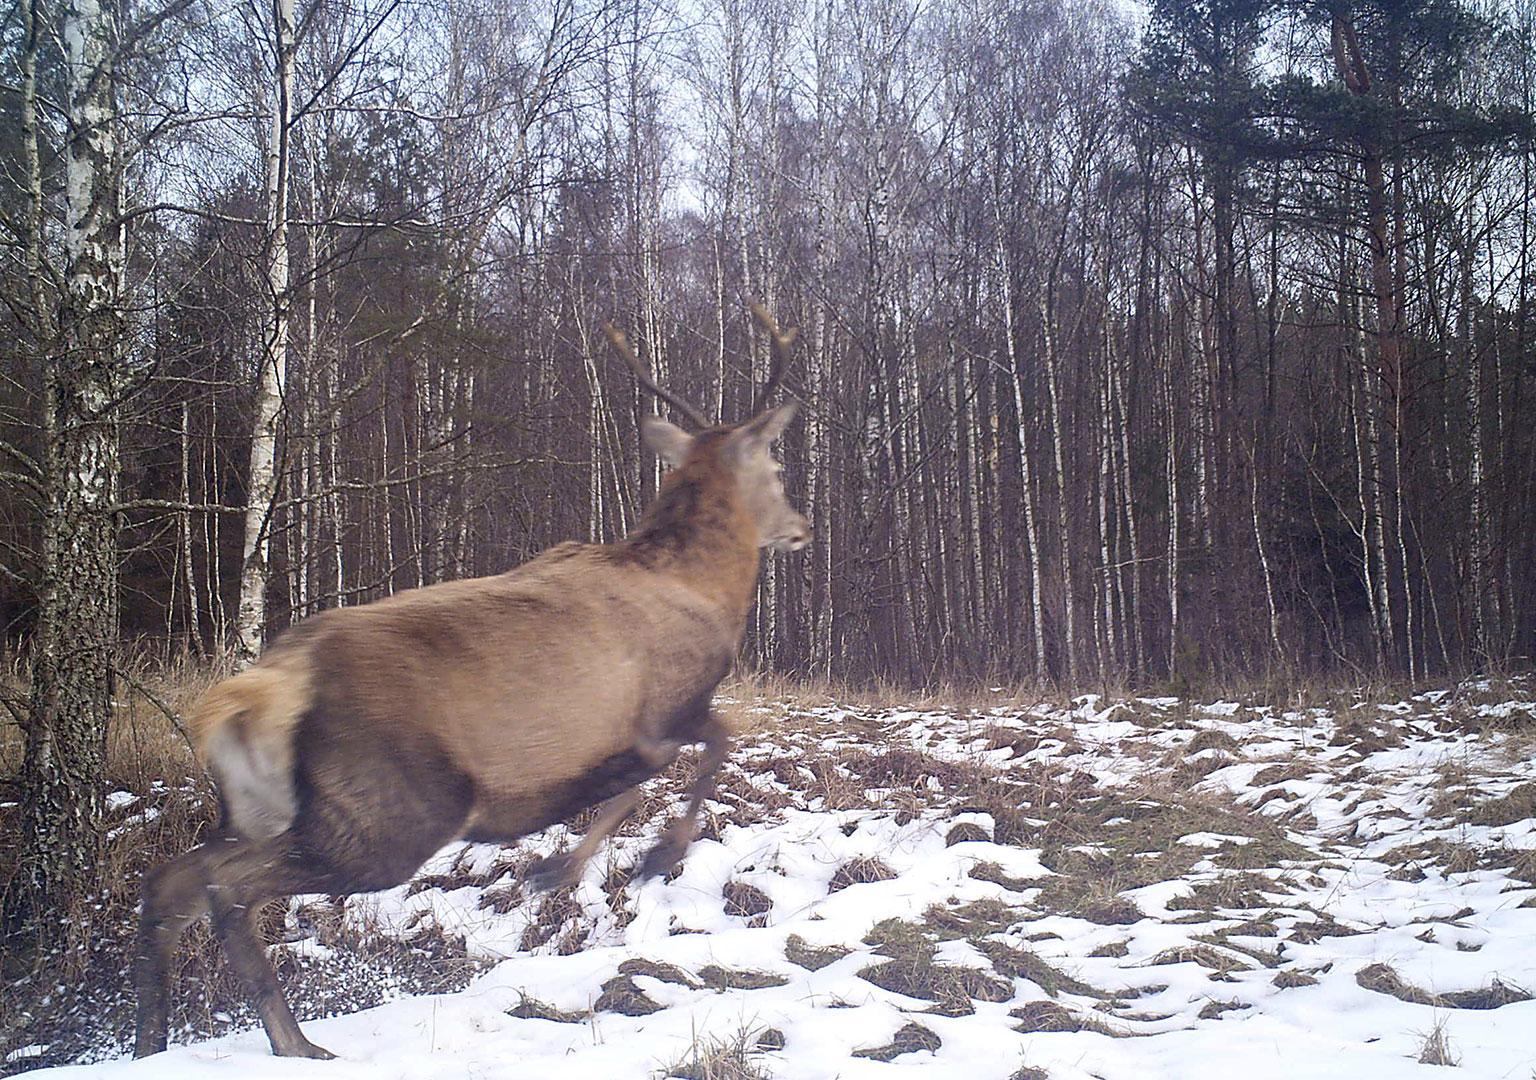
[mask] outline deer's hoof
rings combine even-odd
[[[526,876],[526,880],[533,889],[540,891],[550,891],[576,884],[580,874],[580,866],[576,865],[568,854],[559,854],[540,859],[531,866]]]
[[[672,872],[682,860],[687,845],[661,841],[649,852],[642,863],[637,878],[643,880],[654,877],[664,877]]]

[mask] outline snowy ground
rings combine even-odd
[[[531,858],[572,841],[562,828],[513,848],[455,845],[401,890],[349,901],[344,918],[386,934],[461,934],[470,953],[497,961],[460,993],[402,999],[364,1012],[305,1023],[308,1035],[340,1056],[335,1062],[273,1060],[259,1028],[185,1047],[143,1062],[116,1060],[31,1074],[38,1077],[421,1078],[561,1077],[570,1080],[665,1076],[885,1077],[894,1070],[955,1078],[1260,1078],[1433,1076],[1420,1057],[1459,1062],[1462,1077],[1536,1077],[1536,870],[1536,693],[1501,702],[1474,685],[1398,702],[1301,709],[1154,699],[965,711],[871,710],[766,702],[736,707],[750,722],[699,840],[674,879],[632,886],[626,877],[682,791],[677,777],[657,783],[651,813],[595,861],[581,886],[552,895],[526,894],[517,876]],[[317,899],[294,904],[289,923],[304,927]],[[734,1046],[711,1074],[698,1057]],[[324,951],[314,938],[279,948]]]

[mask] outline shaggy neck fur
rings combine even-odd
[[[721,460],[726,431],[701,432],[684,465],[667,475],[654,502],[649,506],[637,527],[622,543],[643,565],[684,576],[691,588],[722,603],[732,614],[744,620],[751,603],[759,567],[757,527],[741,502],[735,473]]]

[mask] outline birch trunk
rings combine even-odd
[[[1251,480],[1251,504],[1252,526],[1256,549],[1264,581],[1271,647],[1275,656],[1283,661],[1284,655],[1271,559],[1265,544],[1263,525],[1260,512],[1259,489],[1259,458],[1256,446],[1252,455]]]
[[[1131,447],[1128,410],[1119,363],[1112,358],[1109,362],[1115,433],[1118,449],[1117,483],[1125,520],[1130,582],[1129,610],[1127,615],[1131,636],[1130,670],[1140,673],[1144,665],[1144,650],[1141,625],[1142,611],[1141,588],[1141,546],[1131,478]]]
[[[192,511],[188,508],[179,514],[181,557],[185,573],[186,626],[185,632],[189,641],[197,651],[201,652],[203,645],[203,628],[195,573],[192,516]],[[190,403],[183,401],[181,412],[181,500],[190,507],[192,496],[190,476],[191,460]]]
[[[6,895],[8,914],[22,924],[53,911],[55,919],[32,924],[45,940],[66,938],[71,930],[57,918],[92,888],[97,876],[98,825],[103,806],[106,736],[111,711],[118,600],[115,489],[119,469],[117,413],[120,363],[125,337],[121,300],[124,264],[116,86],[112,52],[116,33],[112,11],[97,0],[68,0],[62,17],[68,81],[66,168],[66,273],[58,325],[43,371],[42,535],[30,693],[21,776],[21,851]],[[35,33],[38,8],[28,6]],[[33,238],[40,257],[42,237]]]
[[[1064,635],[1064,651],[1068,683],[1076,686],[1078,669],[1076,625],[1076,598],[1072,554],[1071,517],[1065,461],[1064,436],[1060,396],[1057,349],[1053,304],[1048,294],[1042,293],[1038,305],[1043,337],[1048,409],[1058,493],[1057,509],[1058,543],[1063,585]]]
[[[240,595],[235,628],[240,657],[247,662],[260,652],[266,619],[266,592],[270,576],[270,537],[277,486],[276,452],[288,363],[289,312],[288,212],[291,118],[295,52],[294,0],[275,0],[276,77],[266,158],[267,249],[266,254],[267,325],[256,390],[251,434]]]
[[[1181,519],[1177,429],[1171,369],[1171,363],[1163,366],[1163,387],[1166,422],[1166,453],[1165,462],[1167,493],[1167,593],[1169,618],[1168,675],[1171,682],[1179,679],[1181,614],[1180,601],[1181,579]]]
[[[1001,280],[1001,300],[1004,316],[1005,349],[1017,420],[1022,492],[1025,514],[1027,552],[1031,581],[1031,626],[1036,678],[1044,680],[1050,677],[1045,648],[1043,586],[1040,558],[1039,532],[1034,492],[1033,468],[1027,419],[1029,412],[1023,377],[1017,354],[1016,328],[1010,275],[1001,239],[998,239],[996,258]]]
[[[1485,466],[1482,364],[1475,348],[1473,329],[1474,310],[1473,271],[1474,255],[1469,228],[1462,240],[1459,261],[1459,310],[1458,341],[1467,379],[1469,520],[1468,531],[1471,541],[1467,555],[1469,575],[1471,580],[1472,650],[1475,663],[1485,664],[1490,656],[1490,645],[1496,636],[1489,610],[1488,566],[1490,557],[1486,519]]]
[[[1103,368],[1097,380],[1099,414],[1099,477],[1097,499],[1100,564],[1101,612],[1103,640],[1099,669],[1100,678],[1106,678],[1111,670],[1119,670],[1123,662],[1122,635],[1119,620],[1124,605],[1114,564],[1116,555],[1111,523],[1119,518],[1112,508],[1115,488],[1115,470],[1108,367],[1112,363],[1110,343],[1106,332],[1104,346]]]

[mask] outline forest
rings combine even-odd
[[[723,423],[745,420],[771,357],[751,302],[800,332],[785,385],[802,410],[780,448],[789,500],[812,520],[815,543],[765,564],[741,666],[844,685],[974,683],[1185,688],[1231,678],[1436,680],[1523,668],[1536,648],[1536,218],[1536,6],[1528,0],[1156,0],[1143,9],[1103,0],[276,0],[15,0],[0,16],[0,614],[9,769],[21,777],[31,883],[46,894],[86,864],[113,697],[141,660],[246,658],[306,615],[449,579],[503,572],[559,541],[620,538],[658,488],[662,466],[640,447],[639,420],[660,408],[607,346],[605,320],[625,330],[651,376]]]

